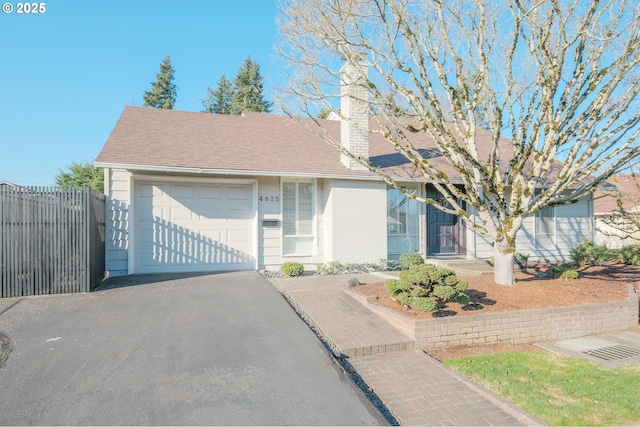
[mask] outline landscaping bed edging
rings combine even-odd
[[[343,289],[346,293],[386,320],[403,333],[415,341],[415,346],[425,349],[435,349],[467,345],[478,345],[505,342],[513,344],[527,344],[545,341],[565,340],[584,336],[622,331],[638,325],[639,317],[639,299],[632,285],[628,285],[630,299],[607,302],[500,312],[426,319],[412,319],[400,313],[376,303],[376,298],[348,289]]]

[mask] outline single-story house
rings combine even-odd
[[[606,246],[611,249],[617,249],[628,245],[640,243],[640,231],[631,226],[630,222],[621,218],[620,209],[618,205],[619,198],[627,215],[635,215],[634,221],[640,221],[640,179],[631,175],[619,175],[611,178],[608,182],[618,189],[614,191],[596,191],[594,198],[594,212],[596,228],[595,243]]]
[[[493,255],[492,242],[469,228],[458,218],[408,199],[358,163],[341,155],[319,137],[284,117],[250,112],[237,116],[126,106],[94,164],[104,169],[106,202],[106,269],[109,276],[145,273],[236,270],[241,269],[277,269],[284,261],[297,261],[312,269],[331,261],[346,263],[378,262],[382,259],[396,259],[403,253],[418,252],[426,257],[455,256],[488,259]],[[526,220],[517,240],[517,250],[534,258],[555,262],[567,259],[569,250],[584,238],[593,239],[593,199],[589,195],[575,204],[547,209]],[[349,121],[323,120],[324,129],[352,150],[366,156],[384,171],[417,193],[438,199],[435,188],[422,176],[378,134],[358,131]],[[425,135],[416,134],[414,145],[429,152],[432,163],[455,180],[456,173],[437,152]],[[341,110],[343,114],[366,124],[370,119],[359,104],[343,95]],[[479,150],[488,151],[490,138],[488,132],[479,128]]]

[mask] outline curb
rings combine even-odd
[[[327,350],[333,362],[351,379],[355,386],[363,392],[367,400],[379,411],[381,415],[390,425],[395,426],[401,425],[391,411],[382,401],[372,389],[368,386],[349,362],[347,357],[342,354],[339,349],[304,310],[300,305],[295,302],[287,293],[281,293],[283,297],[301,319],[311,330],[321,342]]]

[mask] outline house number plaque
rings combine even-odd
[[[265,202],[276,203],[280,202],[280,196],[278,195],[261,195],[258,197],[258,201],[261,202]]]

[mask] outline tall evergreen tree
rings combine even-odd
[[[240,114],[244,111],[250,111],[268,113],[271,111],[272,103],[267,101],[263,98],[263,79],[260,74],[258,62],[254,61],[248,56],[239,71],[234,81],[234,91],[230,109],[232,114]]]
[[[151,91],[145,91],[143,97],[145,107],[146,106],[157,108],[172,109],[174,107],[177,95],[177,86],[173,83],[175,70],[171,65],[170,55],[167,55],[160,65],[160,70],[156,76],[157,80],[151,83]]]
[[[207,89],[207,95],[202,101],[204,108],[203,112],[218,114],[231,114],[230,106],[234,93],[232,82],[227,79],[223,74],[218,83],[218,87],[214,90],[209,87]]]

